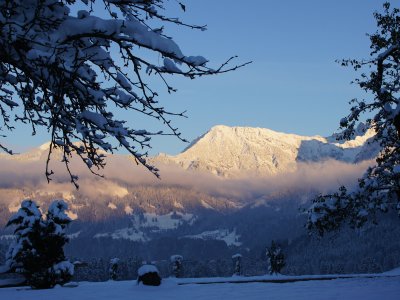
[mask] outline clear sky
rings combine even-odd
[[[178,16],[188,23],[207,24],[208,30],[203,32],[177,27],[169,27],[166,33],[173,37],[186,55],[202,55],[209,59],[213,67],[233,55],[239,55],[237,63],[253,60],[252,64],[234,72],[196,80],[171,78],[171,82],[179,91],[171,96],[162,93],[159,100],[172,111],[188,111],[188,119],[182,118],[174,119],[174,125],[180,128],[184,137],[191,140],[207,131],[210,127],[220,124],[232,126],[248,126],[269,128],[278,131],[308,135],[329,135],[337,129],[340,118],[348,113],[349,106],[347,103],[351,98],[363,96],[362,91],[349,83],[357,75],[349,68],[344,68],[335,63],[335,59],[350,58],[363,58],[369,56],[369,41],[366,33],[375,32],[375,21],[372,14],[376,10],[381,10],[383,1],[377,0],[340,0],[332,1],[310,0],[305,1],[291,0],[284,1],[260,0],[237,1],[227,0],[186,0],[186,13],[181,12],[175,0],[170,0],[165,13],[171,16]],[[9,144],[22,148],[39,145],[48,140],[48,136],[40,134],[33,138],[30,137],[28,127],[20,127],[10,136]],[[179,152],[187,145],[172,137],[161,137],[154,140],[152,154],[163,152],[174,154]],[[120,117],[130,119],[130,114],[124,114]],[[145,128],[148,124],[144,121],[143,126],[134,126]],[[398,0],[391,3],[398,5]]]

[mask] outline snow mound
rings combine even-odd
[[[159,271],[156,266],[152,265],[142,265],[138,270],[138,276],[142,276],[147,273],[155,273],[159,274]]]
[[[398,268],[396,268],[394,269],[383,273],[383,275],[398,276],[400,276],[400,267]]]
[[[163,299],[199,299],[218,300],[222,298],[232,300],[259,300],[263,299],[274,300],[290,299],[305,300],[338,299],[343,300],[364,299],[376,299],[395,300],[399,299],[400,289],[400,277],[384,277],[368,278],[346,278],[335,280],[315,280],[276,284],[272,284],[257,282],[234,284],[226,283],[193,285],[200,280],[214,282],[216,278],[182,279],[164,279],[162,285],[156,289],[134,284],[130,281],[84,282],[80,282],[77,288],[59,288],[43,290],[34,290],[22,288],[0,288],[0,299],[25,300],[85,299],[107,300],[150,299],[154,300]],[[246,281],[246,277],[235,277],[228,280]],[[220,278],[226,281],[229,278]]]

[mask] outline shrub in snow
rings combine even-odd
[[[387,1],[383,6],[383,12],[375,12],[374,16],[376,20],[377,30],[369,36],[370,40],[370,57],[362,60],[350,59],[341,62],[343,66],[350,66],[360,72],[360,76],[354,82],[364,91],[371,95],[360,99],[354,99],[350,101],[352,107],[348,116],[339,120],[342,131],[338,136],[339,140],[352,139],[359,129],[359,120],[367,117],[366,124],[375,130],[376,135],[369,141],[381,146],[381,153],[377,156],[375,165],[368,168],[363,176],[359,179],[357,188],[350,190],[343,186],[336,193],[316,197],[313,204],[310,208],[307,226],[309,230],[315,230],[321,235],[326,231],[337,230],[344,223],[348,222],[351,227],[360,227],[368,221],[376,222],[378,213],[393,211],[400,215],[400,103],[399,99],[400,85],[399,75],[400,63],[400,11],[398,7],[392,8]],[[365,127],[360,131],[365,131]]]
[[[240,276],[242,273],[242,264],[241,266],[242,255],[240,254],[236,254],[232,256],[232,257],[234,268],[233,276]]]
[[[161,283],[161,278],[159,272],[159,271],[156,266],[152,265],[142,265],[138,270],[138,277],[137,281],[138,285],[141,281],[144,285],[156,286],[159,286]]]
[[[173,276],[177,278],[182,277],[183,273],[183,256],[179,255],[172,255],[170,258],[171,263],[172,267],[172,272]]]
[[[14,233],[16,237],[15,241],[11,244],[6,255],[6,265],[12,271],[23,274],[26,278],[28,284],[35,288],[50,288],[57,284],[62,284],[70,280],[74,271],[74,266],[66,258],[62,247],[69,241],[64,230],[71,221],[65,212],[67,209],[67,204],[62,200],[52,202],[44,219],[42,214],[35,202],[29,200],[25,200],[21,203],[21,207],[15,215],[11,217],[6,226],[16,226]]]
[[[72,182],[77,186],[77,176],[72,174],[69,166],[70,156],[75,153],[93,173],[106,165],[104,151],[111,153],[117,147],[124,148],[141,164],[158,176],[157,169],[146,161],[147,152],[142,153],[140,149],[149,149],[151,137],[155,135],[173,135],[184,141],[177,128],[171,124],[170,115],[183,116],[181,112],[176,113],[168,111],[157,100],[158,92],[152,84],[152,80],[165,82],[165,90],[169,93],[177,91],[167,83],[170,75],[191,78],[222,73],[239,67],[227,67],[232,58],[216,68],[207,67],[208,60],[201,56],[186,56],[165,30],[170,24],[202,30],[206,27],[186,24],[177,18],[170,17],[164,14],[165,0],[134,1],[130,0],[84,0],[80,1],[40,0],[0,1],[0,42],[2,46],[0,60],[0,115],[4,125],[0,129],[13,129],[10,120],[30,124],[35,132],[37,127],[52,128],[49,158],[54,148],[60,148]],[[132,128],[113,113],[127,110],[160,121],[160,127],[168,132],[159,131],[151,132],[141,128]],[[47,162],[46,175],[49,181],[52,173]],[[0,149],[12,154],[1,142]],[[77,1],[81,10],[76,13]],[[115,141],[114,145],[110,144],[110,138]]]
[[[266,254],[268,262],[268,270],[269,274],[280,274],[282,269],[285,265],[285,258],[281,248],[273,240],[270,247],[266,249]]]
[[[117,279],[117,275],[119,263],[120,260],[117,258],[113,258],[110,260],[109,275],[111,280],[115,280]]]

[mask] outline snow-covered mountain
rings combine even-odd
[[[230,127],[222,125],[213,127],[207,132],[192,142],[184,151],[177,155],[160,154],[149,159],[156,165],[165,164],[177,165],[187,170],[197,170],[206,171],[222,177],[230,177],[254,175],[268,176],[282,173],[295,171],[301,162],[322,162],[330,159],[350,163],[356,163],[373,158],[379,153],[379,145],[372,142],[373,130],[359,130],[354,139],[347,141],[338,141],[334,135],[328,137],[316,136],[305,136],[283,133],[264,128],[242,127]],[[12,156],[0,152],[0,159],[23,161],[44,161],[47,157],[49,142],[23,153]],[[54,158],[62,155],[56,150]],[[121,158],[125,155],[115,155]]]
[[[356,136],[352,141],[337,141],[335,136],[326,137],[316,136],[304,136],[282,133],[262,128],[240,127],[231,127],[219,125],[212,128],[205,134],[195,140],[181,153],[175,156],[161,154],[155,158],[155,162],[174,163],[186,169],[208,171],[224,177],[233,177],[239,175],[271,175],[295,171],[299,162],[320,162],[330,159],[351,163],[355,163],[375,157],[379,150],[376,144],[369,142],[375,133],[369,129],[365,134]]]
[[[336,189],[339,181],[336,176],[324,176],[319,168],[325,168],[324,164],[312,165],[327,160],[345,162],[352,168],[364,169],[363,164],[358,167],[352,164],[373,158],[379,150],[376,144],[369,142],[373,136],[372,130],[357,136],[351,141],[336,141],[335,136],[327,137],[316,136],[310,137],[276,132],[268,129],[240,127],[215,126],[176,156],[162,155],[151,158],[160,169],[164,178],[161,182],[137,167],[126,155],[110,155],[108,159],[106,179],[100,179],[90,174],[78,160],[71,160],[73,171],[80,175],[81,188],[77,190],[68,182],[69,176],[58,176],[50,185],[45,181],[44,170],[49,143],[17,155],[0,154],[1,175],[0,196],[0,225],[4,225],[11,215],[18,210],[21,200],[26,198],[35,199],[44,211],[53,199],[64,199],[69,205],[69,215],[74,221],[70,227],[71,251],[75,251],[88,240],[99,247],[94,250],[86,249],[85,255],[111,255],[116,249],[112,247],[118,243],[119,247],[129,252],[132,243],[157,245],[162,239],[169,239],[163,253],[169,253],[177,245],[184,245],[187,253],[196,253],[205,246],[210,257],[219,253],[235,248],[255,247],[257,243],[282,236],[290,239],[299,235],[303,220],[298,211],[298,207],[308,201],[315,192],[322,192],[321,182],[315,179],[324,178],[324,185]],[[277,187],[275,175],[288,174],[292,177]],[[349,175],[340,177],[342,183],[355,178],[361,174],[348,170]],[[56,162],[59,155],[56,150],[53,160],[56,174],[62,173],[64,166],[57,166]],[[302,182],[312,168],[317,168],[317,176]],[[12,232],[0,230],[0,245]],[[307,171],[297,172],[307,162]],[[139,253],[149,253],[144,247]],[[346,164],[338,164],[341,169]],[[340,175],[346,172],[340,169]]]

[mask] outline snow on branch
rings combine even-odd
[[[176,91],[167,81],[167,76],[173,74],[192,79],[201,76],[218,74],[234,70],[247,64],[231,65],[232,57],[216,68],[209,67],[207,59],[201,56],[186,56],[177,43],[164,33],[164,22],[195,29],[204,30],[205,26],[191,25],[165,15],[164,0],[83,0],[78,5],[76,1],[46,0],[40,1],[6,0],[0,2],[0,45],[2,49],[0,56],[0,109],[3,125],[0,130],[12,131],[11,121],[30,124],[34,135],[38,127],[46,127],[52,137],[46,167],[46,176],[49,182],[53,173],[50,167],[52,152],[55,148],[62,148],[62,159],[70,175],[71,182],[78,187],[77,178],[68,167],[72,153],[78,155],[93,174],[101,175],[97,172],[105,166],[105,152],[111,153],[118,148],[125,148],[140,163],[157,176],[159,171],[149,164],[146,159],[152,135],[172,135],[184,141],[178,129],[172,125],[170,117],[185,116],[183,112],[170,112],[157,101],[158,92],[151,87],[151,76],[156,76],[164,83],[169,93]],[[114,115],[112,106],[159,120],[166,131],[150,132],[141,128],[130,128],[125,122]],[[143,55],[143,50],[161,56],[163,60],[148,58],[152,55]],[[78,6],[84,8],[73,14],[72,8]],[[11,154],[10,150],[0,143],[0,148]],[[177,2],[184,11],[186,5]],[[118,144],[109,143],[110,138]]]
[[[351,66],[357,71],[362,71],[361,76],[354,81],[361,89],[373,96],[366,99],[354,99],[350,101],[351,107],[349,115],[340,121],[342,133],[338,135],[339,139],[351,139],[364,115],[368,117],[366,121],[367,127],[375,130],[374,142],[380,145],[381,150],[376,159],[376,165],[370,167],[360,179],[356,190],[350,191],[342,186],[337,193],[318,196],[309,210],[309,216],[307,225],[308,229],[316,229],[321,235],[326,231],[337,230],[343,222],[353,227],[359,227],[370,221],[377,223],[377,216],[382,212],[396,211],[400,217],[400,99],[400,8],[393,8],[387,1],[383,6],[383,13],[375,12],[374,16],[377,23],[377,31],[369,36],[371,44],[370,58],[366,60],[349,59],[341,62],[342,66]]]

